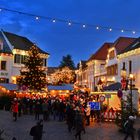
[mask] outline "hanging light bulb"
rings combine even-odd
[[[112,28],[110,28],[109,30],[111,33],[112,29]]]
[[[99,27],[97,25],[96,29],[99,30]]]
[[[70,22],[67,24],[70,26],[73,24]]]
[[[87,26],[84,24],[81,26],[84,28]]]
[[[39,17],[34,18],[37,20],[39,20]]]
[[[3,9],[0,9],[0,13],[2,10]]]
[[[135,32],[137,31],[132,31],[133,34],[137,33]]]
[[[124,31],[125,30],[121,30],[122,34]]]
[[[57,21],[54,19],[51,21],[54,23]]]

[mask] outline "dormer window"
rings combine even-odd
[[[3,41],[4,40],[0,39],[0,50],[3,50]]]

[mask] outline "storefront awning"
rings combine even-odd
[[[5,83],[0,83],[0,86],[6,89],[6,90],[15,91],[19,88],[18,87],[17,84]]]
[[[46,88],[48,88],[48,90],[73,90],[73,85],[64,85],[56,86],[50,85]]]

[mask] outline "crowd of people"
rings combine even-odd
[[[98,120],[99,116],[99,111],[95,110],[91,110],[89,103],[92,99],[90,98],[86,95],[80,94],[82,95],[73,95],[69,97],[55,96],[50,96],[46,98],[21,98],[23,99],[14,98],[11,109],[12,109],[13,113],[13,120],[16,121],[18,120],[18,117],[20,117],[25,114],[35,115],[34,116],[35,120],[40,120],[40,115],[43,114],[43,121],[48,121],[51,119],[59,121],[66,121],[67,123],[69,133],[70,132],[73,130],[75,130],[75,135],[76,139],[77,137],[81,140],[81,132],[86,133],[85,130],[85,126],[88,125],[86,126],[90,125],[90,121],[93,121],[93,117],[97,118]]]
[[[43,125],[42,125],[40,120],[42,117],[40,117],[41,113],[43,115],[43,119],[44,123],[45,121],[49,121],[50,119],[61,122],[66,120],[68,132],[70,132],[70,133],[74,131],[74,136],[80,140],[81,140],[81,135],[82,131],[85,135],[85,132],[86,134],[85,127],[90,125],[91,121],[96,120],[97,122],[101,121],[102,117],[102,112],[106,112],[107,108],[108,107],[104,107],[100,110],[96,110],[92,109],[89,103],[93,100],[92,97],[83,94],[79,95],[74,94],[69,97],[59,96],[49,96],[46,98],[34,98],[36,97],[30,98],[24,98],[20,99],[16,98],[13,99],[11,110],[12,108],[14,121],[17,121],[19,116],[20,117],[25,114],[27,114],[34,115],[34,119],[38,121],[38,122],[36,126],[38,131],[33,133],[36,134],[31,136],[33,136],[33,140],[41,140],[42,136]],[[113,112],[114,112],[113,108],[112,108],[108,111]]]

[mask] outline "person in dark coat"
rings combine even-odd
[[[76,139],[78,135],[79,140],[81,140],[81,133],[83,129],[82,114],[81,116],[80,109],[77,108],[79,107],[77,107],[75,119],[75,124],[76,132],[75,137]]]
[[[39,120],[39,118],[41,110],[41,105],[39,101],[38,100],[35,106],[35,120]]]
[[[137,132],[138,138],[138,140],[140,140],[140,127]]]
[[[125,127],[126,136],[125,136],[124,140],[127,140],[129,136],[130,136],[132,140],[134,140],[134,131],[135,129],[133,127],[134,123],[134,119],[135,119],[133,116],[129,116],[129,118],[124,127]]]
[[[74,124],[74,111],[72,107],[73,106],[69,106],[69,109],[68,107],[66,112],[67,116],[67,121],[68,127],[68,131],[71,132],[71,130]]]
[[[44,101],[42,105],[43,116],[43,120],[46,121],[48,118],[48,113],[49,115],[48,110],[48,104],[46,100],[46,102]]]
[[[37,122],[37,125],[33,126],[30,131],[30,135],[33,136],[33,140],[42,140],[43,126],[43,120],[39,120],[41,121]]]

